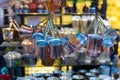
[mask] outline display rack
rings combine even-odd
[[[69,64],[71,65],[66,64],[62,64],[61,60],[59,64],[57,64],[58,62],[53,64],[52,66],[46,66],[42,65],[41,61],[39,62],[35,65],[34,66],[30,66],[25,64],[24,63],[17,66],[16,65],[16,70],[18,66],[18,68],[22,68],[22,71],[24,67],[24,75],[31,75],[33,72],[34,74],[37,69],[37,72],[41,72],[43,69],[44,67],[45,69],[45,71],[43,71],[44,73],[47,69],[49,71],[47,72],[52,72],[57,69],[60,70],[66,71],[71,69],[68,68],[72,67],[72,70],[77,71],[81,69],[84,69],[89,70],[95,68],[97,68],[101,66],[109,66],[110,68],[110,73],[109,71],[110,75],[109,73],[110,76],[112,71],[112,66],[116,66],[117,64],[112,63],[114,62],[104,63],[100,64],[102,63],[95,63],[97,64],[93,63],[89,64],[83,63],[85,64],[78,64],[80,65],[76,64]],[[17,45],[9,44],[11,45],[7,44],[9,45],[2,45],[4,44],[0,45],[0,48],[15,47],[16,52],[20,47],[21,50],[23,46],[21,45]],[[62,68],[67,67],[64,69]],[[32,69],[35,68],[35,70]],[[49,69],[50,68],[52,69]]]
[[[54,64],[49,66],[39,65],[30,66],[25,64],[19,65],[15,67],[15,68],[20,67],[24,68],[24,72],[22,72],[26,74],[23,76],[28,75],[30,75],[34,73],[40,73],[41,71],[45,72],[46,71],[46,72],[50,73],[48,72],[53,72],[55,70],[61,70],[66,71],[71,70],[78,71],[80,69],[88,69],[88,70],[92,68],[97,68],[101,66],[109,66],[110,68],[110,76],[111,74],[112,66],[116,66],[118,64],[115,64],[112,62],[101,64],[97,62],[98,63],[85,64],[87,63],[79,64],[63,64],[61,59],[58,60],[60,61],[59,64],[57,62]],[[51,15],[53,17],[59,17],[60,19],[59,25],[62,26],[63,26],[62,22],[63,16],[77,16],[75,15],[80,16],[96,16],[96,12],[95,14],[93,13],[82,13],[84,14],[80,13],[72,13],[56,14],[49,14],[43,13],[45,14],[39,13],[16,13],[11,16],[18,16],[22,17],[23,25],[26,21],[23,20],[25,20],[26,17],[33,16],[33,17],[36,16],[43,17],[47,17]],[[23,45],[19,44],[13,45],[15,44],[11,44],[9,41],[7,44],[2,44],[0,47],[4,48],[11,47],[15,47],[18,51],[19,47],[22,48],[23,48]],[[38,63],[36,64],[40,64],[42,63]],[[7,13],[6,16],[8,16]],[[65,67],[65,69],[62,68]],[[42,70],[46,70],[45,71],[44,71]],[[55,65],[56,63],[57,65]],[[14,67],[12,68],[14,69]]]
[[[68,65],[62,64],[55,66],[52,67],[59,67],[60,70],[62,66],[66,66],[66,70],[69,70],[69,66],[70,66],[74,67],[72,68],[76,70],[76,69],[80,68],[79,69],[83,67],[88,67],[89,65],[89,68],[93,67],[91,68],[96,67],[98,67],[102,65],[109,66],[110,68],[110,75],[111,73],[111,66],[112,66],[116,65],[111,62],[109,63],[101,64],[97,63],[99,64],[88,64],[74,65]],[[28,16],[37,16],[46,17],[50,15],[51,14],[46,14],[32,13],[18,13],[14,15],[25,17]],[[74,13],[69,13],[65,14],[57,14],[53,16],[59,16],[57,17],[63,16],[67,16],[65,15],[72,16],[76,15],[81,16],[86,15],[84,16],[88,15],[86,16],[90,15],[91,17],[91,15],[95,16],[95,14],[90,14],[92,13],[88,14]],[[14,47],[18,48],[19,47],[23,47],[23,46],[18,44],[16,45],[10,44],[10,43],[6,45],[3,45],[3,43],[0,47],[6,47],[4,48],[9,47]],[[35,66],[32,68],[37,67],[44,67],[42,66]],[[24,66],[27,67],[31,67],[29,66]],[[77,68],[77,67],[78,67],[79,68]]]

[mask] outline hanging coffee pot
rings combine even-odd
[[[102,51],[102,39],[101,35],[95,34],[88,34],[88,38],[87,51],[89,54],[89,56],[94,57],[100,56],[99,55]]]
[[[24,48],[25,53],[34,53],[35,51],[35,44],[34,40],[29,38],[30,39],[27,39],[23,40],[21,44],[23,45],[23,50]]]
[[[77,50],[78,47],[75,45],[69,42],[65,47],[64,45],[64,49],[65,55],[73,54],[72,53]]]
[[[49,43],[45,40],[38,40],[36,43],[37,46],[42,47],[46,47],[48,44]]]
[[[49,36],[48,39],[46,35],[45,39],[47,40],[50,47],[50,52],[51,56],[49,56],[53,59],[60,58],[63,54],[63,50],[62,41],[59,37],[59,35],[57,35],[58,37],[55,36],[55,29],[53,24],[53,20],[52,22],[51,18],[48,19],[48,24],[45,30],[45,35],[49,34],[48,33],[49,30],[51,34],[51,39]]]
[[[73,35],[72,38],[69,38],[68,42],[64,47],[64,51],[65,55],[68,55],[73,53],[78,50],[81,46],[79,43],[79,42],[75,37],[75,35]]]
[[[60,38],[62,42],[62,45],[65,46],[69,43],[69,39],[66,35],[65,37]]]
[[[117,37],[117,30],[113,29],[107,29],[104,33],[105,36],[110,36],[114,39],[118,38]]]
[[[105,47],[112,47],[114,43],[114,38],[110,36],[104,36],[102,41],[102,45]]]
[[[50,47],[51,57],[53,59],[60,58],[63,54],[63,50],[62,41],[61,40],[56,38],[57,39],[50,39],[49,42]]]
[[[43,33],[39,33],[41,32],[37,33],[34,33],[32,36],[35,41],[39,40],[43,40],[44,38],[44,37]]]
[[[51,58],[54,59],[60,58],[64,55],[63,52],[63,46],[61,45],[57,46],[50,46]]]
[[[45,51],[46,55],[46,59],[42,59],[42,64],[46,66],[52,66],[54,62],[55,59],[51,58],[51,54],[50,50],[51,52],[49,44],[46,48],[46,53]]]
[[[86,35],[82,34],[83,33],[78,33],[77,35],[76,33],[76,38],[79,42],[81,45],[87,45],[87,40],[88,40]]]
[[[66,55],[67,55],[71,54],[80,49],[81,45],[80,43],[79,45],[79,41],[76,39],[76,35],[75,34],[71,32],[68,36],[67,44],[64,46],[64,50]]]
[[[77,46],[71,43],[68,37],[66,36],[67,37],[63,37],[61,38],[64,51],[65,55],[66,53],[67,55],[72,53],[76,50]]]
[[[52,66],[54,62],[54,58],[53,60],[50,56],[51,55],[50,52],[50,46],[49,45],[45,47],[44,45],[44,47],[36,46],[35,55],[36,57],[42,60],[42,64],[46,66]]]
[[[49,42],[49,45],[54,46],[58,46],[62,44],[62,43],[61,39],[57,38],[52,38],[54,39],[51,39],[47,42]]]
[[[37,46],[42,47],[46,47],[48,44],[48,42],[46,41],[43,33],[37,32],[38,33],[34,33],[33,36],[32,36],[35,41]]]
[[[44,37],[43,33],[37,32],[39,33],[34,33],[33,36],[32,36],[36,44],[35,53],[36,57],[40,59],[42,59],[42,60],[47,58],[46,52],[48,44],[48,43],[44,38]]]
[[[40,59],[46,59],[47,58],[46,51],[46,47],[42,47],[36,46],[35,52],[35,56]]]
[[[115,39],[117,39],[117,31],[113,29],[110,29],[106,30],[103,37],[102,44],[104,47],[109,48],[113,46],[114,44]]]
[[[110,62],[110,56],[113,52],[113,48],[111,47],[115,44],[114,43],[115,38],[114,37],[109,35],[110,36],[104,36],[102,41],[103,49],[104,47],[103,52],[104,53],[106,60],[106,62]]]

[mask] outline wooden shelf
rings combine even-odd
[[[51,14],[42,13],[44,14],[40,13],[17,13],[14,15],[25,16],[47,16]]]
[[[49,16],[51,14],[43,13],[17,13],[14,15],[25,16]],[[62,16],[62,14],[53,14],[53,16]]]
[[[4,41],[0,46],[1,47],[22,47],[24,46],[20,44],[20,42],[15,41],[17,42],[13,41],[9,41],[11,42]]]
[[[65,13],[62,15],[73,15],[84,16],[82,15],[89,16],[95,16],[97,14],[95,13]],[[100,15],[99,13],[98,15]]]

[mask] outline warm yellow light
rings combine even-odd
[[[25,75],[30,75],[36,73],[53,73],[53,71],[58,70],[59,70],[59,67],[50,66],[46,66],[42,67],[43,66],[39,67],[35,67],[37,66],[33,67],[25,67]]]

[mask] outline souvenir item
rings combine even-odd
[[[88,34],[88,38],[87,51],[91,57],[95,57],[99,56],[99,55],[102,51],[102,39],[101,35],[93,34]]]
[[[4,58],[7,65],[7,67],[14,67],[20,64],[22,55],[19,53],[15,51],[11,51],[7,53],[4,55]]]

